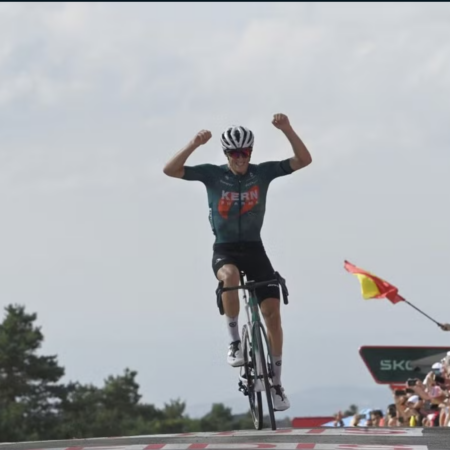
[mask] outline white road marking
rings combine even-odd
[[[169,434],[149,435],[133,436],[136,438],[180,438],[189,437],[196,438],[201,437],[209,438],[225,436],[236,437],[253,437],[273,435],[282,435],[299,436],[310,435],[333,436],[350,436],[354,435],[363,436],[423,436],[423,428],[416,427],[403,429],[395,428],[327,428],[304,429],[293,429],[265,430],[249,430],[222,432],[201,432],[178,434]],[[126,436],[122,439],[128,439]]]
[[[293,450],[428,450],[427,445],[375,445],[353,444],[308,443],[207,443],[178,443],[176,444],[170,443],[168,444],[141,444],[122,446],[69,447],[56,449],[47,449],[50,450],[250,450],[254,449]]]

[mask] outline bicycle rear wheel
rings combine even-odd
[[[262,377],[266,394],[266,397],[272,431],[277,429],[271,391],[271,386],[269,378],[269,372],[267,362],[265,355],[267,355],[269,359],[271,354],[266,333],[262,323],[260,322],[254,322],[253,327],[253,332],[254,340],[257,345],[253,350],[256,354],[256,352],[260,355],[255,355],[255,360],[258,364],[257,369],[257,373],[258,377]]]
[[[251,414],[254,425],[257,430],[261,430],[263,426],[263,413],[262,396],[261,392],[255,392],[255,371],[256,363],[254,360],[254,354],[250,334],[247,325],[244,325],[242,331],[242,337],[244,360],[244,365],[243,367],[244,373],[240,375],[245,378],[247,383],[244,389],[245,395],[247,395],[249,401]]]

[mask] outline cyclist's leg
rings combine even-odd
[[[227,325],[227,328],[230,338],[227,356],[227,362],[234,367],[238,367],[244,365],[244,359],[242,351],[241,340],[239,330],[239,320],[238,322],[240,307],[238,290],[222,292],[222,302]],[[214,249],[212,265],[214,273],[217,279],[223,282],[224,287],[239,286],[240,276],[236,259],[236,255],[226,250],[226,248],[215,249]]]
[[[216,276],[219,281],[223,281],[224,287],[228,287],[235,286],[239,285],[240,280],[239,271],[235,263],[229,262],[221,266],[216,272]],[[239,315],[240,308],[239,299],[239,295],[237,289],[232,291],[227,291],[222,293],[222,301],[224,309],[225,315],[229,317],[235,317]]]
[[[267,329],[268,338],[275,366],[274,371],[274,384],[281,384],[281,365],[283,345],[283,331],[280,310],[280,299],[276,297],[272,294],[267,292],[268,288],[265,292],[263,287],[261,288],[258,297],[262,314],[264,318]]]
[[[280,310],[280,301],[279,288],[268,286],[257,289],[257,297],[267,329],[267,335],[271,350],[271,354],[273,361],[274,367],[272,367],[273,373],[273,381],[274,385],[281,385],[282,358],[283,348],[283,331]],[[266,279],[270,279],[271,273],[266,276],[262,276],[258,281],[262,281]]]

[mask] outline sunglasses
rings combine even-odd
[[[244,158],[248,158],[251,156],[252,150],[250,149],[245,149],[241,150],[233,150],[226,153],[231,156],[234,159],[238,159],[240,155],[241,156]]]

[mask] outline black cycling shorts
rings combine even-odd
[[[232,264],[245,273],[248,281],[253,281],[257,282],[272,279],[274,278],[274,270],[271,263],[261,242],[248,242],[244,243],[226,243],[214,244],[213,248],[212,267],[216,278],[218,270],[225,264]],[[278,285],[258,287],[255,291],[259,305],[264,300],[268,298],[275,298],[280,299],[280,289]]]

